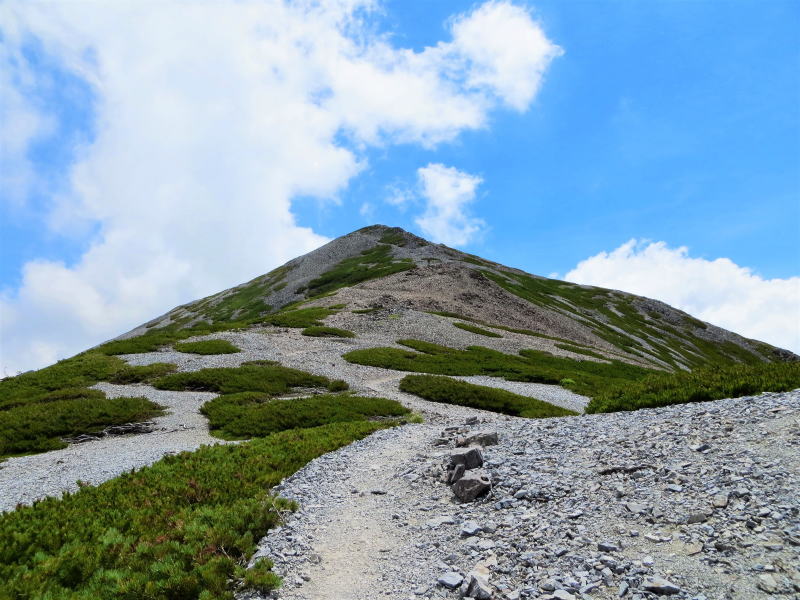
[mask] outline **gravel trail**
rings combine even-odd
[[[747,600],[772,597],[797,598],[800,591],[800,391],[624,413],[534,420],[497,416],[492,420],[453,428],[413,424],[378,434],[315,460],[282,483],[277,491],[302,503],[300,511],[262,540],[258,555],[271,557],[286,586],[271,597],[290,600],[459,598],[459,592],[438,583],[448,572],[455,581],[469,581],[472,573],[484,573],[491,598],[556,600],[629,598],[644,600],[663,596],[701,600]],[[480,429],[498,431],[500,445],[485,447],[486,467],[494,485],[488,496],[471,503],[459,503],[440,478],[452,445],[441,447],[441,439]]]

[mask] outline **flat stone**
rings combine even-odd
[[[778,584],[774,577],[770,574],[759,574],[757,582],[757,587],[763,591],[771,594],[777,592],[778,588]]]
[[[628,511],[634,514],[645,514],[649,511],[649,507],[643,504],[632,502],[628,502],[624,504]]]
[[[681,589],[680,587],[665,579],[657,576],[645,578],[642,584],[642,588],[647,591],[660,595],[672,595],[680,593]]]
[[[729,498],[728,494],[724,493],[719,493],[721,494],[716,494],[713,498],[713,506],[716,508],[724,508],[728,506],[729,502]]]
[[[476,535],[482,531],[482,527],[474,521],[468,521],[464,523],[463,522],[460,532],[461,537],[468,537]]]
[[[609,541],[598,542],[597,546],[598,550],[604,552],[619,552],[620,548],[619,544]]]
[[[458,588],[461,584],[464,578],[460,574],[456,572],[448,572],[438,578],[437,582],[441,585],[449,589],[454,589]]]
[[[576,600],[574,595],[565,590],[561,589],[557,590],[552,594],[554,599],[561,600]]]
[[[456,445],[460,447],[476,445],[481,446],[497,445],[499,442],[498,432],[494,431],[481,431],[459,438]]]

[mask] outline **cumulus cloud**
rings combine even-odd
[[[425,212],[415,220],[420,229],[434,241],[457,247],[466,244],[482,231],[485,225],[484,221],[469,214],[467,205],[474,201],[477,187],[483,182],[481,178],[441,164],[431,164],[417,170],[421,188],[421,193],[426,203]]]
[[[26,104],[26,85],[35,79],[35,65],[11,61],[28,40],[35,39],[47,56],[59,58],[65,70],[89,83],[95,97],[94,136],[76,155],[80,157],[67,172],[68,190],[55,201],[47,226],[56,231],[96,231],[85,254],[73,265],[35,260],[24,267],[21,288],[2,292],[3,367],[10,370],[40,366],[110,337],[177,304],[238,283],[326,241],[295,222],[290,203],[298,195],[335,199],[365,166],[363,148],[408,142],[433,147],[467,130],[486,126],[488,112],[504,106],[522,110],[532,101],[548,64],[560,52],[526,11],[507,2],[490,2],[451,20],[451,39],[417,52],[393,46],[390,39],[376,33],[372,0],[168,2],[48,3],[9,0],[0,5],[0,34],[9,53],[0,55],[0,73],[14,72],[14,80],[2,80],[4,94],[3,137],[14,141],[3,156],[3,172],[30,179],[25,157],[31,141],[43,132],[47,117]]]
[[[701,319],[748,337],[764,341],[800,353],[800,276],[784,279],[765,279],[746,267],[739,266],[726,257],[713,260],[691,257],[687,247],[670,248],[666,243],[631,240],[610,252],[602,252],[581,262],[564,277],[568,281],[617,289],[661,300]]]

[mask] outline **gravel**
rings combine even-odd
[[[344,449],[318,458],[278,486],[282,495],[299,500],[301,509],[261,541],[258,556],[270,556],[287,583],[273,597],[284,599],[458,598],[461,592],[440,582],[470,581],[483,572],[495,598],[637,598],[752,599],[772,596],[797,597],[800,592],[800,481],[797,458],[800,450],[800,391],[633,412],[531,421],[506,417],[443,430],[429,425],[404,427],[379,433]],[[456,438],[466,432],[490,428],[499,431],[501,444],[484,449],[493,487],[489,495],[473,503],[459,504],[441,478]],[[465,538],[461,531],[476,524],[481,530]],[[451,439],[448,447],[436,446],[443,437]]]

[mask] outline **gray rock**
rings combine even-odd
[[[450,467],[454,468],[458,465],[463,465],[466,470],[481,467],[484,463],[483,455],[479,447],[470,447],[463,449],[458,449],[453,451],[450,456]]]
[[[609,541],[604,541],[597,544],[598,550],[605,552],[619,552],[620,548],[619,544]]]
[[[720,493],[715,495],[713,499],[713,506],[716,508],[723,508],[727,507],[729,502],[729,498],[728,494],[724,493]]]
[[[482,531],[482,527],[474,521],[468,521],[463,523],[460,531],[460,537],[468,537],[476,535]]]
[[[468,598],[474,598],[478,600],[490,600],[492,597],[492,589],[486,577],[478,573],[471,571],[467,576],[465,580],[466,586],[462,585],[462,590],[464,587],[464,596]]]
[[[491,480],[487,472],[480,470],[466,472],[463,477],[454,483],[451,488],[456,497],[460,500],[466,502],[472,501],[488,491],[491,487]]]
[[[647,591],[660,595],[672,595],[680,593],[682,588],[665,579],[657,576],[653,576],[645,578],[642,584],[642,588]]]
[[[437,582],[441,585],[449,589],[454,589],[458,588],[461,584],[464,578],[457,572],[452,571],[446,573],[438,578]]]
[[[458,438],[457,442],[457,446],[462,447],[476,445],[482,446],[497,445],[499,441],[498,433],[495,431],[480,431]]]
[[[575,596],[563,589],[559,589],[553,593],[553,597],[557,600],[576,600]]]
[[[460,479],[464,474],[466,469],[464,464],[458,464],[449,472],[448,479],[448,483],[450,484],[454,483]]]

